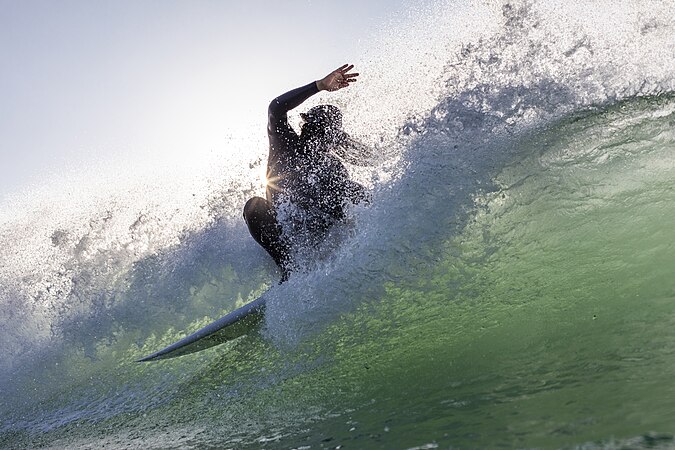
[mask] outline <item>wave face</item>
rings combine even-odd
[[[337,231],[330,255],[309,261],[306,269],[278,287],[274,264],[250,238],[241,217],[241,205],[262,188],[251,176],[261,161],[210,160],[192,172],[121,178],[117,173],[50,186],[7,202],[0,217],[0,338],[3,342],[0,372],[0,447],[108,448],[375,448],[506,447],[673,448],[675,343],[675,23],[675,5],[667,2],[632,2],[628,5],[512,2],[474,6],[437,4],[391,42],[383,37],[383,47],[420,48],[406,73],[388,71],[402,62],[384,50],[363,64],[372,86],[346,95],[345,111],[357,111],[350,130],[386,154],[376,167],[356,174],[373,189],[373,205],[353,209],[349,226]],[[261,332],[195,355],[147,365],[133,362],[255,298],[268,289],[268,312]],[[383,99],[392,117],[383,120]]]

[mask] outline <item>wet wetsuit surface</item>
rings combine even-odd
[[[347,202],[355,203],[368,198],[365,189],[360,185],[350,180],[346,169],[339,159],[328,151],[331,147],[317,139],[309,139],[303,130],[303,136],[298,135],[288,123],[287,113],[318,92],[316,82],[285,93],[272,101],[269,106],[268,136],[269,140],[266,199],[255,197],[249,200],[244,207],[244,217],[253,238],[270,254],[282,271],[282,282],[286,279],[291,269],[291,249],[299,244],[293,236],[283,235],[278,215],[278,207],[283,203],[288,203],[303,212],[302,225],[319,241],[333,223],[344,218],[343,208]]]
[[[326,215],[334,219],[341,219],[343,215],[343,206],[346,201],[357,202],[365,196],[363,187],[349,180],[348,172],[338,158],[323,149],[317,148],[317,144],[301,138],[288,123],[287,113],[318,92],[317,84],[313,82],[307,85],[285,93],[272,101],[268,110],[268,134],[270,146],[267,171],[267,200],[276,205],[281,201],[286,200],[308,211]]]
[[[274,204],[278,199],[279,195],[299,174],[299,160],[304,152],[298,135],[289,124],[287,115],[288,111],[298,106],[311,96],[319,92],[315,82],[288,92],[274,99],[270,104],[268,110],[268,125],[267,129],[269,141],[269,151],[267,171],[267,200]]]

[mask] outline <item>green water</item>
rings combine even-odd
[[[385,282],[379,291],[353,289],[356,310],[342,315],[290,348],[277,346],[263,333],[192,356],[149,365],[133,364],[133,359],[184,334],[174,329],[136,346],[133,333],[120,332],[113,344],[100,346],[96,362],[76,351],[62,361],[69,369],[56,368],[34,383],[22,417],[33,425],[0,434],[0,444],[7,447],[93,448],[102,446],[128,448],[471,448],[646,447],[672,447],[675,418],[675,226],[675,104],[671,97],[636,100],[603,111],[578,114],[546,130],[537,130],[513,143],[517,158],[492,180],[499,189],[475,195],[475,207],[463,230],[434,248],[421,249],[405,278]],[[45,378],[60,387],[42,396],[36,394]],[[210,319],[204,317],[189,326],[194,330]]]

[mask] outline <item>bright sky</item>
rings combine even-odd
[[[65,173],[70,167],[117,158],[133,158],[142,153],[157,158],[175,153],[206,152],[223,148],[227,135],[244,124],[263,121],[269,100],[288,89],[326,74],[341,63],[355,60],[368,41],[390,21],[408,13],[412,0],[343,1],[315,0],[181,1],[23,0],[0,0],[0,148],[0,198],[30,184],[39,184],[42,177]]]

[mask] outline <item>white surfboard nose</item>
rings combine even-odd
[[[265,307],[265,294],[252,302],[245,305],[186,337],[150,355],[136,361],[137,362],[147,362],[173,358],[200,351],[238,338],[254,330],[263,319]]]

